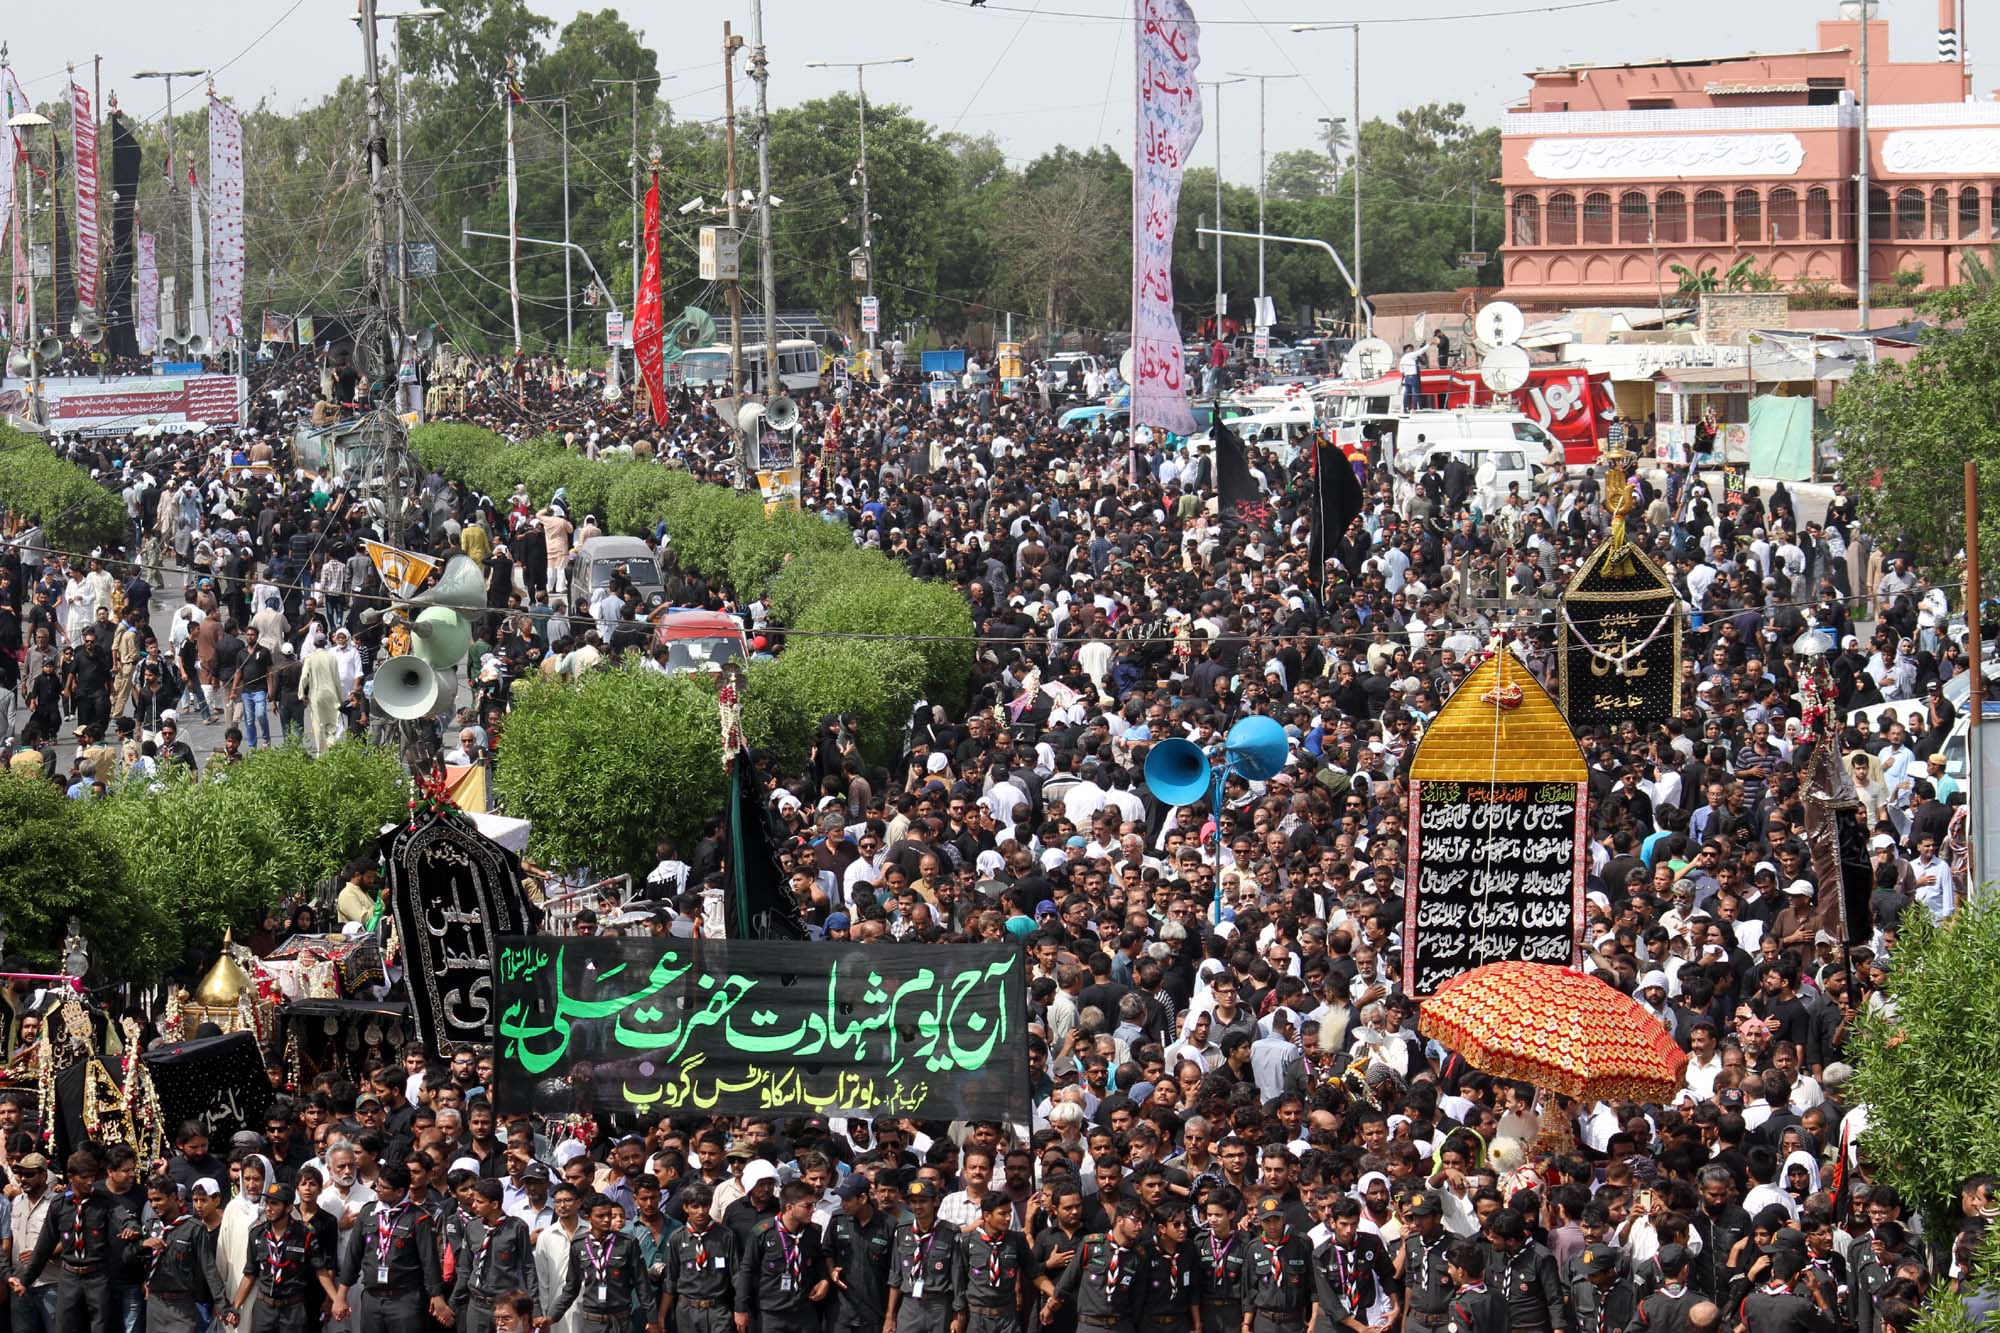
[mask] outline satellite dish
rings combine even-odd
[[[1122,381],[1128,385],[1133,382],[1135,363],[1134,349],[1128,347],[1121,355],[1119,361],[1119,374]]]
[[[1350,364],[1356,377],[1373,378],[1392,372],[1396,363],[1396,352],[1389,342],[1380,338],[1372,337],[1359,340],[1350,350]]]
[[[1494,301],[1482,307],[1474,317],[1476,340],[1490,346],[1510,346],[1517,343],[1525,330],[1525,318],[1518,307],[1507,301]]]
[[[1429,314],[1421,314],[1417,318],[1411,330],[1412,340],[1417,343],[1427,342],[1431,331]]]
[[[1510,394],[1523,387],[1529,379],[1530,367],[1527,351],[1517,346],[1506,345],[1496,347],[1484,356],[1480,364],[1480,378],[1487,388],[1497,394]]]

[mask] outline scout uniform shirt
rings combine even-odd
[[[587,1322],[624,1327],[631,1318],[635,1303],[648,1314],[645,1322],[650,1323],[656,1300],[637,1242],[624,1233],[610,1233],[601,1239],[588,1229],[573,1239],[564,1290],[547,1316],[552,1323],[560,1322],[574,1304]]]
[[[358,1286],[378,1301],[405,1301],[420,1294],[427,1299],[443,1294],[441,1262],[435,1227],[428,1213],[405,1202],[389,1206],[373,1200],[361,1208],[346,1245],[346,1257],[340,1268],[340,1285],[350,1289]]]
[[[539,1312],[542,1304],[529,1229],[518,1217],[505,1216],[495,1225],[483,1228],[484,1235],[461,1253],[450,1303],[469,1333],[481,1333],[493,1325],[493,1305],[497,1298],[518,1289],[527,1292]]]
[[[258,1221],[249,1229],[242,1276],[256,1279],[257,1304],[252,1317],[253,1329],[305,1330],[307,1323],[307,1305],[318,1306],[308,1298],[321,1290],[318,1279],[322,1261],[310,1231],[301,1222],[288,1216],[281,1232],[267,1219]]]
[[[205,1232],[198,1221],[184,1214],[172,1223],[163,1225],[159,1235],[163,1247],[152,1253],[148,1264],[146,1327],[150,1333],[195,1333],[198,1326],[196,1303],[214,1304],[226,1298],[208,1253]]]
[[[1689,1327],[1688,1310],[1701,1298],[1682,1282],[1669,1282],[1640,1302],[1631,1327],[1638,1333],[1686,1333]]]
[[[1108,1234],[1086,1235],[1067,1270],[1055,1286],[1060,1297],[1074,1302],[1080,1324],[1092,1328],[1129,1327],[1137,1310],[1139,1285],[1146,1260],[1140,1246],[1125,1247],[1114,1242]]]
[[[1376,1274],[1360,1250],[1361,1233],[1357,1233],[1355,1246],[1343,1246],[1335,1239],[1329,1238],[1313,1251],[1313,1274],[1314,1294],[1321,1313],[1320,1328],[1327,1333],[1352,1321],[1365,1327],[1377,1293]]]
[[[1787,1284],[1773,1281],[1751,1292],[1741,1303],[1740,1317],[1751,1333],[1828,1333],[1837,1326],[1810,1298],[1796,1292]]]
[[[1198,1258],[1203,1268],[1202,1298],[1203,1326],[1209,1333],[1241,1333],[1243,1272],[1251,1240],[1244,1234],[1234,1231],[1219,1239],[1211,1230],[1203,1230],[1194,1237]]]
[[[1427,1241],[1413,1230],[1403,1236],[1403,1263],[1401,1277],[1407,1298],[1405,1323],[1425,1328],[1434,1328],[1447,1322],[1456,1292],[1447,1271],[1447,1253],[1453,1238],[1441,1230],[1435,1240]]]
[[[1312,1301],[1312,1250],[1306,1240],[1289,1234],[1276,1243],[1261,1235],[1246,1237],[1249,1247],[1245,1265],[1242,1290],[1245,1310],[1253,1318],[1253,1329],[1302,1327]]]
[[[776,1217],[761,1221],[753,1228],[744,1261],[736,1275],[736,1311],[774,1318],[787,1325],[818,1324],[818,1314],[808,1295],[827,1276],[819,1231],[809,1224],[794,1235]]]
[[[39,1235],[36,1246],[26,1265],[16,1274],[25,1286],[33,1286],[60,1241],[64,1249],[60,1276],[87,1280],[104,1274],[110,1255],[113,1204],[110,1196],[100,1188],[95,1188],[80,1201],[67,1191],[55,1200]]]
[[[1189,1330],[1193,1325],[1193,1313],[1201,1304],[1207,1285],[1198,1245],[1191,1239],[1184,1239],[1178,1247],[1170,1247],[1157,1236],[1145,1249],[1146,1259],[1144,1275],[1141,1280],[1137,1316],[1142,1333],[1158,1333],[1162,1330]],[[1239,1333],[1240,1323],[1237,1329],[1226,1330],[1221,1333]]]
[[[824,1245],[829,1267],[839,1272],[841,1285],[834,1287],[830,1320],[833,1331],[860,1329],[868,1333],[879,1333],[886,1314],[892,1246],[895,1242],[896,1224],[878,1208],[864,1224],[843,1211],[837,1211],[825,1222]]]
[[[956,1312],[969,1313],[970,1333],[996,1333],[1013,1327],[1024,1304],[1024,1294],[1028,1292],[1029,1255],[1025,1239],[1017,1230],[1004,1230],[996,1240],[981,1227],[960,1231],[955,1255],[956,1269],[952,1280]]]
[[[897,1333],[930,1333],[949,1324],[954,1304],[952,1282],[958,1230],[951,1224],[938,1219],[929,1233],[919,1233],[914,1219],[901,1224],[896,1230],[889,1275],[889,1286],[901,1293],[897,1321]]]
[[[1507,1305],[1500,1293],[1482,1281],[1462,1286],[1450,1297],[1444,1333],[1507,1333],[1509,1327]]]
[[[666,1242],[662,1294],[673,1301],[673,1316],[678,1333],[714,1333],[729,1326],[735,1305],[733,1271],[739,1259],[735,1234],[713,1220],[706,1231],[698,1232],[685,1228],[671,1235]]]

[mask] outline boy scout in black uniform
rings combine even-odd
[[[1252,1241],[1238,1230],[1237,1221],[1242,1195],[1232,1186],[1224,1184],[1212,1187],[1203,1205],[1206,1227],[1196,1239],[1197,1253],[1203,1268],[1202,1310],[1204,1327],[1208,1333],[1241,1333],[1243,1272]]]
[[[1564,1333],[1569,1328],[1566,1292],[1552,1253],[1529,1236],[1525,1221],[1519,1214],[1505,1208],[1491,1216],[1485,1229],[1493,1250],[1485,1282],[1508,1302],[1510,1326],[1517,1333]]]
[[[431,1316],[448,1324],[451,1312],[444,1296],[437,1234],[430,1214],[408,1203],[409,1171],[402,1163],[391,1163],[380,1168],[374,1188],[377,1198],[362,1207],[347,1238],[332,1315],[337,1322],[355,1313],[354,1333],[423,1333],[426,1305]],[[351,1302],[357,1287],[362,1297],[358,1306]]]
[[[296,1198],[291,1187],[274,1183],[266,1188],[264,1198],[266,1217],[250,1228],[241,1278],[222,1320],[233,1328],[239,1321],[239,1310],[254,1288],[259,1300],[252,1317],[250,1333],[304,1333],[317,1318],[319,1302],[311,1297],[315,1289],[323,1290],[330,1301],[335,1295],[332,1274],[325,1269],[311,1231],[290,1213]]]
[[[739,1261],[735,1234],[714,1220],[711,1210],[714,1191],[706,1182],[698,1180],[681,1190],[678,1200],[687,1226],[668,1238],[663,1279],[663,1324],[676,1333],[733,1333],[734,1291],[733,1273]]]
[[[573,1239],[564,1291],[538,1325],[558,1323],[574,1304],[580,1313],[582,1333],[629,1333],[635,1307],[651,1315],[659,1308],[637,1240],[612,1228],[620,1206],[603,1195],[593,1195],[588,1201],[590,1229]]]
[[[895,1224],[875,1205],[874,1192],[866,1178],[858,1171],[843,1177],[835,1191],[841,1207],[825,1222],[823,1241],[833,1287],[833,1301],[829,1316],[829,1333],[879,1333],[886,1319],[891,1253],[895,1238]]]
[[[32,1254],[9,1284],[17,1297],[24,1295],[59,1248],[62,1261],[57,1275],[56,1328],[67,1333],[113,1333],[115,1314],[111,1283],[113,1202],[110,1195],[98,1188],[98,1163],[92,1155],[78,1151],[67,1160],[68,1192],[52,1203]]]
[[[1198,1248],[1190,1238],[1186,1209],[1170,1202],[1155,1209],[1153,1216],[1154,1234],[1146,1249],[1146,1266],[1141,1285],[1137,1318],[1140,1333],[1203,1333],[1202,1300],[1206,1283]]]
[[[941,1201],[937,1187],[927,1180],[912,1180],[908,1186],[907,1197],[913,1216],[896,1229],[889,1276],[889,1291],[882,1333],[939,1333],[956,1323],[953,1313],[954,1297],[951,1287],[957,1244],[957,1229],[936,1217]]]
[[[1076,1307],[1079,1330],[1116,1330],[1120,1333],[1133,1333],[1144,1259],[1140,1246],[1150,1217],[1144,1205],[1133,1199],[1120,1200],[1109,1232],[1085,1236],[1075,1257],[1055,1286],[1055,1292],[1043,1306],[1045,1324],[1064,1302]]]
[[[148,1196],[159,1224],[159,1234],[142,1241],[142,1249],[149,1256],[146,1284],[146,1333],[199,1333],[204,1326],[196,1304],[219,1304],[226,1294],[209,1255],[204,1228],[183,1210],[178,1187],[162,1176],[147,1187]]]
[[[1256,1215],[1259,1232],[1246,1257],[1242,1291],[1244,1310],[1243,1333],[1298,1333],[1305,1325],[1313,1297],[1311,1285],[1311,1245],[1306,1239],[1289,1234],[1289,1225],[1283,1200],[1269,1194],[1258,1201]]]
[[[817,1333],[820,1321],[817,1305],[830,1288],[819,1231],[811,1225],[811,1212],[820,1195],[814,1188],[797,1179],[781,1190],[779,1214],[756,1223],[736,1280],[736,1307],[739,1319],[748,1316],[755,1333]]]
[[[1445,1267],[1453,1288],[1443,1326],[1444,1333],[1508,1333],[1508,1309],[1503,1294],[1486,1284],[1485,1275],[1488,1258],[1486,1250],[1476,1241],[1462,1240],[1449,1243]]]
[[[495,1305],[499,1298],[517,1290],[526,1292],[538,1310],[541,1304],[534,1252],[527,1223],[503,1212],[503,1187],[497,1179],[481,1179],[473,1185],[472,1213],[480,1225],[480,1239],[461,1254],[456,1271],[451,1303],[463,1333],[492,1333],[495,1322]]]
[[[1752,1333],[1835,1333],[1839,1325],[1809,1297],[1795,1290],[1794,1286],[1807,1262],[1802,1245],[1774,1244],[1763,1249],[1771,1259],[1770,1279],[1744,1298],[1740,1307],[1741,1323]]]
[[[1702,1298],[1686,1285],[1691,1256],[1684,1245],[1670,1244],[1661,1248],[1656,1257],[1656,1267],[1662,1278],[1660,1289],[1640,1301],[1629,1328],[1629,1333],[1689,1333],[1688,1310]]]
[[[1396,1268],[1405,1296],[1404,1333],[1433,1333],[1451,1320],[1453,1300],[1458,1287],[1449,1276],[1449,1254],[1453,1242],[1442,1226],[1442,1205],[1435,1195],[1426,1192],[1415,1195],[1404,1209],[1410,1224],[1399,1249]]]
[[[957,1312],[967,1317],[968,1333],[1013,1333],[1027,1304],[1029,1260],[1027,1243],[1020,1233],[1011,1229],[1012,1201],[998,1190],[987,1193],[982,1201],[979,1227],[959,1234],[953,1283]]]
[[[1616,1247],[1599,1244],[1587,1246],[1577,1255],[1583,1279],[1572,1285],[1570,1297],[1570,1326],[1577,1333],[1623,1333],[1636,1315],[1637,1302],[1632,1284],[1622,1278],[1623,1253]]]
[[[1327,1219],[1329,1238],[1314,1250],[1313,1261],[1315,1297],[1320,1311],[1318,1327],[1323,1333],[1344,1329],[1351,1333],[1367,1333],[1370,1312],[1374,1309],[1385,1285],[1393,1281],[1393,1269],[1378,1237],[1360,1232],[1361,1203],[1344,1195],[1336,1200]]]

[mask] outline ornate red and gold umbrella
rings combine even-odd
[[[1447,983],[1421,1005],[1419,1032],[1457,1052],[1476,1069],[1587,1102],[1602,1100],[1668,1101],[1679,1091],[1687,1057],[1660,1022],[1635,1001],[1593,976],[1557,966],[1520,962],[1502,962],[1474,968]]]

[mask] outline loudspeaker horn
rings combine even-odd
[[[691,306],[684,308],[681,319],[687,326],[694,340],[683,345],[691,347],[705,345],[715,341],[717,334],[716,322],[710,314],[701,308]]]
[[[33,364],[31,357],[24,351],[17,347],[10,356],[7,363],[9,372],[17,377],[26,377],[32,372]]]
[[[86,307],[72,320],[71,335],[87,345],[95,345],[103,340],[104,334],[103,322],[94,311]]]
[[[188,339],[186,345],[187,354],[193,357],[203,356],[209,350],[209,340],[202,335],[196,334]]]
[[[159,337],[157,349],[164,356],[172,357],[178,355],[184,346],[181,340],[170,335]]]
[[[799,422],[799,410],[794,400],[787,396],[780,395],[770,399],[765,406],[765,422],[773,430],[783,432],[793,429]]]
[[[756,430],[759,421],[766,416],[766,410],[763,404],[751,402],[740,407],[735,415],[738,429],[746,433]]]
[[[1228,733],[1225,744],[1225,755],[1232,770],[1253,781],[1266,781],[1282,770],[1289,753],[1289,738],[1280,724],[1269,717],[1250,716],[1237,723]]]
[[[46,334],[35,343],[35,353],[38,358],[45,362],[54,360],[61,355],[61,340],[52,334]]]
[[[471,643],[471,627],[469,621],[456,610],[442,606],[431,606],[420,612],[411,626],[415,652],[434,667],[447,671],[466,659]]]
[[[437,585],[428,593],[416,600],[412,605],[429,608],[443,608],[470,616],[484,609],[485,603],[484,577],[477,563],[469,556],[458,554],[449,559]]]
[[[1149,791],[1164,803],[1176,806],[1192,804],[1206,799],[1211,783],[1211,773],[1208,758],[1201,748],[1185,738],[1174,737],[1156,744],[1149,752],[1144,767],[1144,778]]]
[[[428,354],[436,346],[436,334],[430,327],[425,327],[418,330],[414,337],[415,347],[420,354]]]
[[[386,716],[402,720],[413,720],[430,715],[435,707],[440,690],[439,676],[430,665],[420,658],[412,654],[389,659],[376,673],[373,698],[376,704]]]

